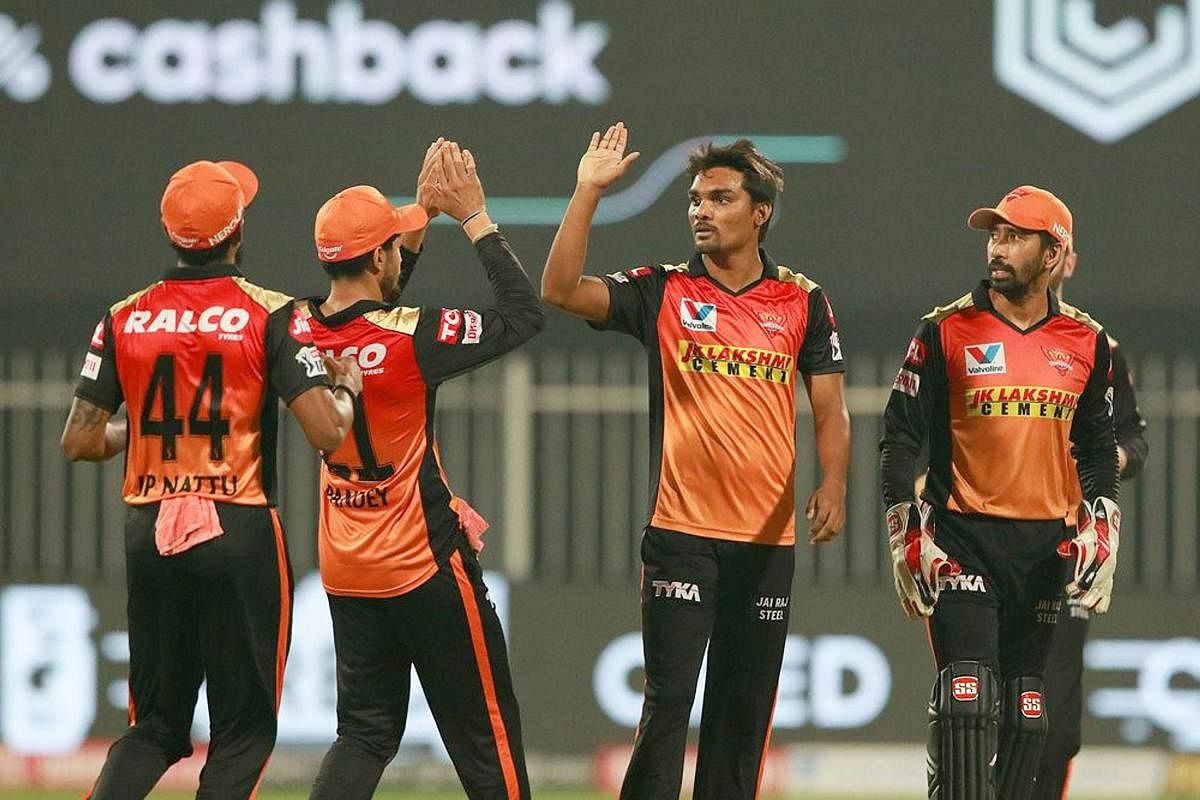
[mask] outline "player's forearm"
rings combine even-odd
[[[576,188],[551,246],[542,277],[541,290],[542,299],[546,302],[569,311],[571,294],[580,286],[586,257],[591,223],[601,198],[601,190],[581,183]]]
[[[106,424],[105,431],[103,461],[111,458],[124,451],[127,444],[127,420],[110,421]]]
[[[843,406],[815,414],[814,419],[815,442],[820,466],[823,484],[836,483],[843,487],[846,487],[850,460],[850,426],[848,414]]]
[[[496,300],[494,307],[497,315],[505,322],[505,331],[514,346],[530,338],[544,327],[544,313],[532,285],[519,260],[502,235],[498,233],[492,233],[482,238],[475,244],[478,257],[483,265]]]

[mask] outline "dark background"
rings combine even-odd
[[[53,86],[40,101],[21,105],[0,94],[0,231],[3,237],[0,331],[7,343],[81,347],[106,306],[152,280],[174,260],[159,227],[158,202],[167,178],[179,166],[199,158],[244,160],[258,172],[263,186],[247,220],[245,272],[255,281],[296,294],[320,292],[325,284],[312,250],[312,219],[322,201],[348,184],[371,182],[392,195],[409,194],[425,144],[438,135],[454,136],[476,152],[487,190],[494,195],[567,195],[589,131],[620,118],[644,157],[620,186],[628,186],[657,155],[683,139],[710,133],[823,134],[843,137],[848,151],[842,163],[787,166],[787,187],[768,246],[777,259],[825,285],[837,311],[848,352],[900,353],[918,315],[963,293],[983,274],[983,235],[965,228],[965,215],[1026,181],[1053,189],[1074,211],[1081,270],[1068,296],[1107,325],[1135,353],[1198,352],[1192,300],[1200,289],[1195,198],[1200,179],[1200,101],[1185,104],[1113,145],[1100,144],[998,84],[992,66],[993,3],[957,0],[776,2],[573,2],[576,21],[602,20],[612,35],[596,62],[612,89],[603,106],[539,102],[513,108],[484,99],[475,104],[427,105],[405,91],[385,106],[286,102],[154,104],[140,95],[114,105],[97,105],[75,90],[66,67],[71,40],[90,20],[120,16],[140,27],[170,16],[191,20],[258,19],[262,4],[230,2],[4,2],[0,13],[42,28],[41,52],[53,68]],[[647,212],[627,222],[595,229],[588,263],[592,272],[687,258],[691,247],[684,220],[684,178]],[[486,302],[486,289],[464,240],[451,228],[437,227],[406,302]],[[426,19],[476,20],[484,28],[503,18],[536,20],[537,4],[468,2],[412,3],[364,2],[364,18],[389,20],[406,33]],[[536,281],[555,229],[512,225],[505,230]],[[555,312],[538,348],[597,343],[580,324]],[[1109,24],[1131,13],[1151,25],[1156,4],[1099,0],[1099,22]],[[324,20],[328,2],[297,2],[299,18]]]

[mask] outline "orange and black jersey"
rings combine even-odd
[[[993,309],[986,280],[970,294],[925,316],[910,345],[886,407],[881,452],[883,494],[886,505],[913,499],[913,468],[923,443],[928,438],[930,467],[923,498],[935,506],[959,513],[1029,520],[1065,519],[1071,509],[1076,476],[1088,500],[1100,495],[1116,499],[1118,491],[1108,339],[1097,322],[1048,293],[1048,316],[1023,332]]]
[[[502,234],[490,234],[474,246],[497,298],[494,306],[482,310],[427,307],[398,307],[366,299],[331,315],[321,314],[322,297],[308,300],[302,308],[319,349],[336,356],[355,356],[363,373],[363,390],[357,401],[353,431],[336,451],[325,455],[320,477],[319,550],[322,580],[329,594],[387,598],[411,591],[431,577],[461,541],[457,498],[451,493],[439,462],[434,427],[436,391],[439,383],[491,361],[531,338],[543,325],[543,314],[536,293]],[[405,254],[411,270],[416,254]]]
[[[95,330],[74,395],[112,413],[124,402],[128,407],[128,435],[123,496],[130,505],[144,505],[181,495],[195,495],[221,502],[255,506],[274,505],[276,436],[279,397],[287,404],[308,389],[330,382],[305,322],[287,295],[264,289],[246,280],[233,265],[173,268],[161,280],[113,305]]]
[[[736,294],[708,276],[703,259],[698,253],[686,264],[641,267],[603,277],[610,293],[609,319],[592,327],[624,332],[641,340],[649,356],[651,459],[650,526],[706,537],[774,545],[792,545],[795,534],[794,473],[795,469],[796,376],[844,372],[840,341],[833,312],[821,288],[804,276],[777,265],[762,250],[763,276]]]

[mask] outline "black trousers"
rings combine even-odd
[[[488,596],[478,561],[464,543],[425,584],[402,595],[385,599],[329,595],[336,647],[338,736],[323,761],[309,798],[366,800],[372,796],[384,769],[396,753],[405,728],[409,701],[411,668],[415,667],[441,735],[468,798],[472,800],[524,800],[530,797],[519,719],[501,624]]]
[[[196,798],[223,800],[249,798],[255,792],[275,743],[277,713],[290,637],[293,580],[280,520],[274,509],[216,504],[225,534],[177,555],[162,557],[156,549],[154,531],[159,506],[129,507],[125,524],[130,658],[130,729],[114,743],[90,796],[94,800],[138,800],[145,797],[170,765],[191,754],[190,731],[199,688],[206,678],[212,738]]]
[[[706,648],[708,661],[693,798],[697,800],[738,800],[756,797],[767,748],[789,618],[794,559],[793,547],[745,544],[650,528],[644,532],[641,548],[643,567],[641,596],[645,666],[645,697],[631,761],[619,796],[624,800],[677,800],[680,793],[689,717]]]
[[[962,565],[962,574],[944,585],[928,626],[938,668],[958,660],[974,660],[990,665],[1002,682],[1021,676],[1043,676],[1052,637],[1058,617],[1068,565],[1055,551],[1067,532],[1063,521],[1020,521],[965,516],[939,510],[936,519],[935,542]]]
[[[1038,771],[1037,782],[1032,800],[1059,800],[1064,797],[1070,770],[1070,762],[1080,749],[1081,739],[1083,651],[1089,627],[1089,615],[1086,609],[1067,606],[1065,603],[1055,630],[1046,667],[1045,681],[1046,691],[1046,706],[1049,728]]]

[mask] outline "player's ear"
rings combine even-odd
[[[754,221],[759,228],[766,226],[773,215],[773,206],[769,203],[761,202],[755,204],[753,215]]]

